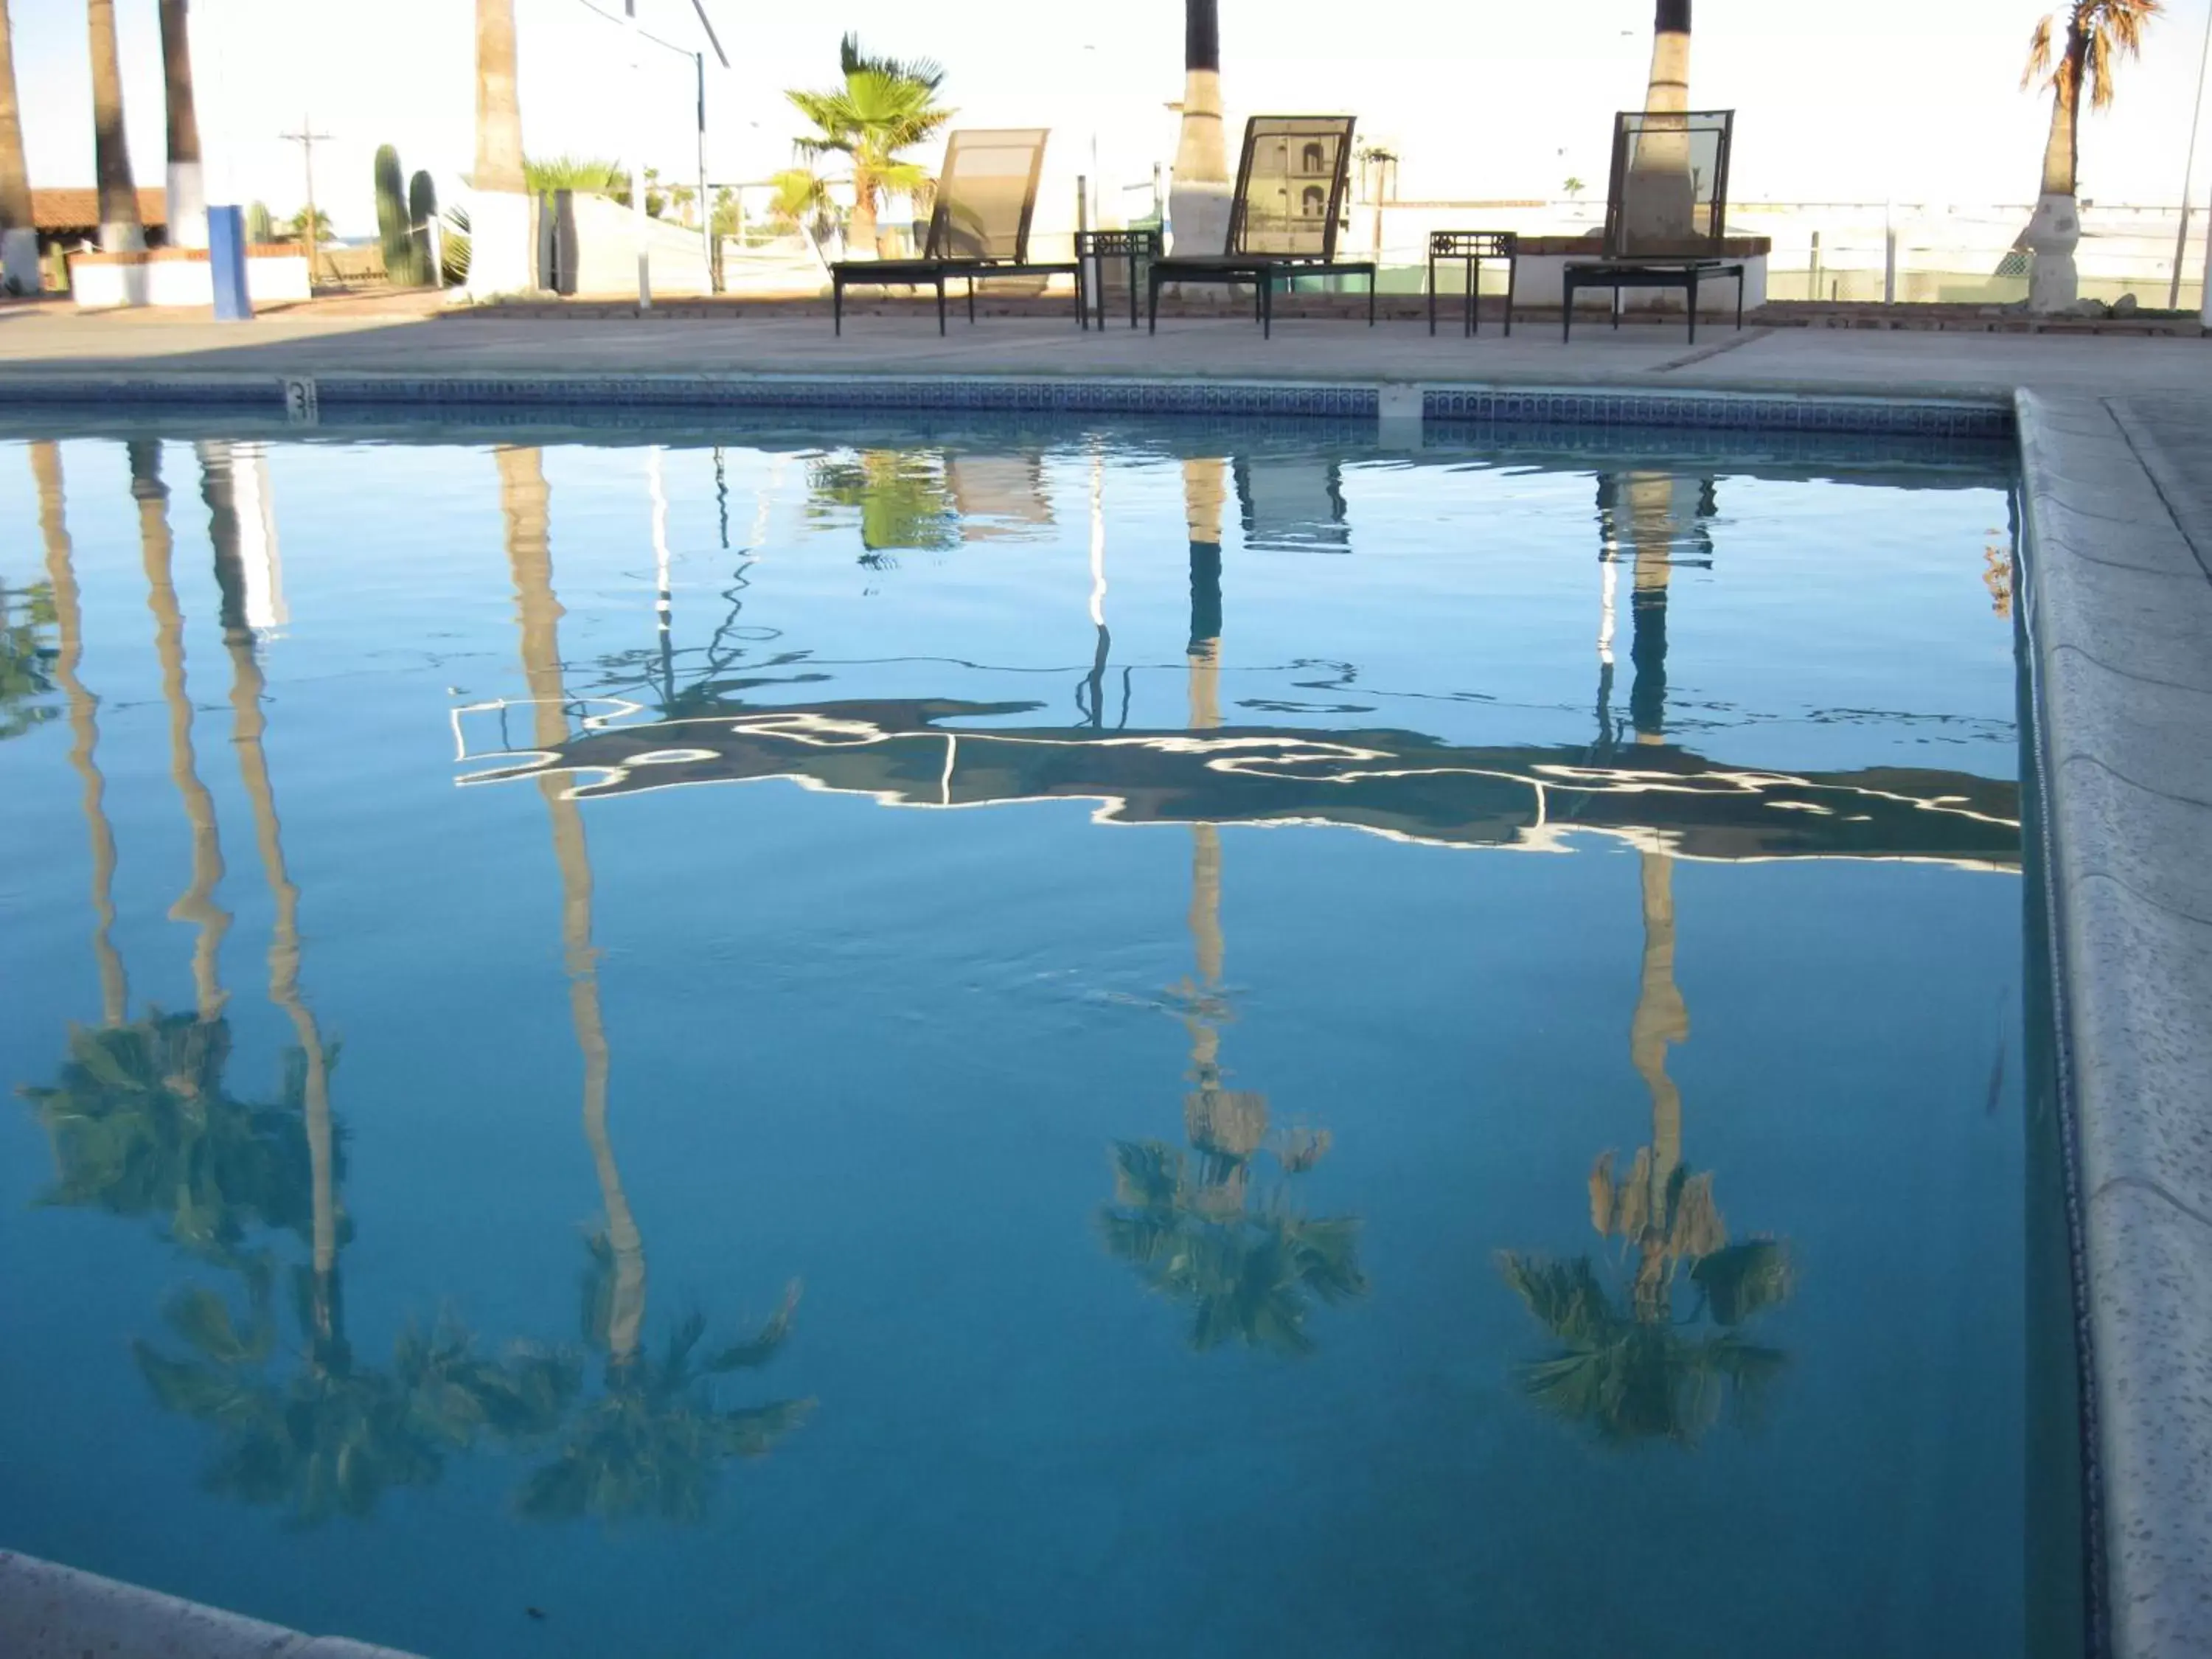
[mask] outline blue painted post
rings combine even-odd
[[[210,257],[215,317],[219,320],[250,320],[253,313],[247,285],[246,240],[242,210],[234,206],[210,206],[207,210]]]

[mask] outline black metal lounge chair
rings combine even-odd
[[[1075,281],[1074,315],[1080,323],[1085,315],[1082,266],[1074,260],[1038,262],[1029,258],[1028,243],[1048,129],[956,131],[949,139],[922,256],[914,258],[839,260],[831,265],[835,330],[842,335],[842,299],[847,285],[926,285],[936,288],[940,334],[945,332],[945,287],[948,280],[965,280],[969,320],[974,321],[975,283],[991,276],[1070,275]]]
[[[1585,287],[1613,290],[1613,324],[1619,326],[1622,290],[1632,288],[1679,288],[1686,291],[1689,338],[1695,338],[1699,283],[1733,276],[1736,283],[1736,326],[1741,328],[1746,261],[1723,252],[1724,223],[1734,111],[1683,112],[1623,112],[1616,114],[1601,257],[1567,261],[1563,270],[1563,340],[1570,337],[1576,293]]]
[[[1252,283],[1255,288],[1255,319],[1271,337],[1273,289],[1277,279],[1305,275],[1364,275],[1368,283],[1369,323],[1374,324],[1376,265],[1372,261],[1337,259],[1336,240],[1347,186],[1355,118],[1347,116],[1255,116],[1247,123],[1224,251],[1218,255],[1180,253],[1152,263],[1149,282],[1148,326],[1156,332],[1159,292],[1164,283]]]

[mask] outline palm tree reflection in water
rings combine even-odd
[[[1613,1444],[1659,1438],[1692,1445],[1728,1410],[1752,1419],[1787,1360],[1782,1351],[1749,1342],[1741,1328],[1790,1295],[1794,1279],[1786,1243],[1766,1238],[1730,1246],[1708,1173],[1694,1173],[1683,1159],[1681,1091],[1667,1071],[1668,1048],[1689,1036],[1688,1013],[1676,979],[1672,857],[1661,843],[1638,853],[1644,939],[1638,994],[1631,1026],[1631,1060],[1652,1098],[1652,1138],[1618,1177],[1613,1152],[1601,1153],[1589,1177],[1591,1223],[1601,1237],[1619,1240],[1629,1281],[1618,1305],[1589,1255],[1565,1261],[1510,1250],[1498,1253],[1500,1272],[1561,1349],[1522,1370],[1522,1387],[1540,1406]],[[1716,513],[1709,479],[1687,527],[1676,524],[1674,499],[1684,481],[1660,474],[1636,473],[1601,481],[1599,500],[1608,612],[1600,636],[1600,749],[1610,752],[1615,737],[1607,707],[1611,680],[1611,566],[1624,541],[1634,550],[1631,714],[1638,744],[1664,744],[1668,586],[1678,546],[1695,562],[1710,563],[1711,545],[1701,523]],[[1674,1313],[1674,1280],[1685,1262],[1698,1300],[1682,1319]]]
[[[555,1455],[529,1474],[517,1498],[521,1513],[537,1519],[566,1519],[592,1513],[609,1522],[647,1514],[684,1522],[703,1517],[718,1464],[729,1457],[762,1455],[807,1415],[811,1400],[726,1409],[715,1397],[714,1377],[766,1364],[787,1334],[800,1290],[793,1281],[780,1308],[751,1340],[700,1355],[707,1322],[696,1311],[684,1318],[657,1355],[644,1346],[647,1275],[641,1235],[623,1188],[608,1124],[610,1060],[592,932],[592,878],[584,824],[566,775],[547,773],[538,781],[548,810],[562,896],[562,930],[572,1018],[584,1066],[583,1117],[606,1223],[586,1240],[592,1261],[585,1279],[584,1339],[605,1360],[603,1392],[574,1411]],[[516,593],[522,658],[539,749],[556,752],[569,733],[557,626],[562,611],[552,588],[548,491],[538,450],[503,449],[496,454],[510,565]]]
[[[1224,988],[1225,941],[1220,921],[1222,850],[1218,824],[1193,823],[1193,897],[1188,918],[1199,973],[1172,993],[1191,1039],[1193,1091],[1184,1103],[1188,1152],[1156,1140],[1115,1144],[1115,1198],[1100,1219],[1107,1249],[1135,1267],[1152,1289],[1195,1305],[1190,1342],[1201,1351],[1233,1340],[1297,1354],[1315,1346],[1304,1326],[1313,1302],[1334,1304],[1363,1294],[1357,1218],[1307,1218],[1292,1202],[1289,1182],[1315,1167],[1331,1143],[1327,1130],[1279,1133],[1270,1147],[1279,1175],[1263,1182],[1255,1161],[1269,1139],[1266,1096],[1224,1087],[1219,1028],[1232,1016]],[[1220,460],[1194,460],[1183,464],[1190,544],[1192,628],[1187,652],[1190,730],[1219,727],[1220,526],[1225,492]]]

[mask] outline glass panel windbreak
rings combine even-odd
[[[854,416],[817,428],[367,443],[85,437],[1,447],[0,917],[15,966],[0,1006],[0,1242],[17,1361],[0,1371],[0,1534],[9,1546],[284,1623],[443,1656],[598,1653],[1992,1655],[2060,1650],[2066,1455],[2029,1454],[2029,1327],[2065,1302],[2032,1284],[2022,1088],[2021,870],[2008,477],[2002,461],[1843,449],[1808,459],[1540,439],[1391,458],[1315,427],[897,427]]]

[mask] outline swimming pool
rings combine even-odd
[[[1947,1654],[2064,1650],[2069,1467],[2048,1453],[2043,1327],[2055,1286],[2029,1118],[2012,475],[2001,451],[1835,441],[1768,451],[1685,434],[1473,434],[1401,453],[1325,424],[872,417],[588,433],[527,428],[291,442],[204,426],[10,442],[0,458],[0,834],[10,994],[0,1002],[0,1237],[15,1358],[0,1372],[0,1543],[279,1621],[428,1653]]]

